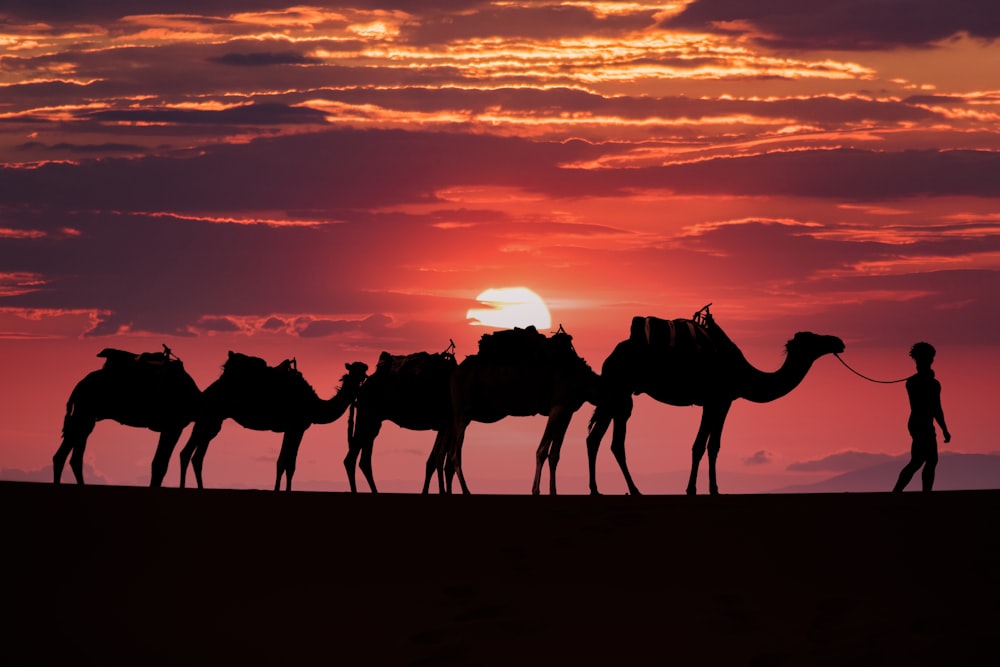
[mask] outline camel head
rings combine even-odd
[[[364,382],[367,376],[368,365],[362,362],[353,362],[344,364],[348,372],[342,377],[341,381],[343,387],[358,387]]]
[[[835,336],[817,334],[809,332],[798,332],[786,344],[786,354],[790,356],[799,356],[813,361],[827,354],[839,354],[845,350],[845,345],[841,339]]]

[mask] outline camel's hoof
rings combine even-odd
[[[696,489],[693,487],[688,487],[686,490],[686,495],[692,496],[697,495]]]

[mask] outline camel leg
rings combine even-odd
[[[61,476],[67,457],[71,456],[70,465],[77,483],[83,486],[83,455],[88,439],[96,424],[95,420],[68,415],[64,421],[62,442],[53,457],[53,463],[54,483],[58,485],[61,481]]]
[[[572,412],[564,416],[560,415],[559,421],[553,434],[552,443],[549,452],[550,488],[550,495],[556,495],[556,472],[558,463],[560,458],[561,448],[572,417]]]
[[[712,413],[712,427],[707,446],[709,461],[709,491],[710,495],[719,495],[716,474],[716,460],[721,447],[721,437],[724,424],[726,417],[731,406],[731,401],[713,408]]]
[[[426,463],[425,475],[425,479],[421,494],[425,494],[429,493],[430,480],[436,471],[437,474],[439,491],[440,495],[445,493],[444,460],[444,455],[447,445],[447,431],[444,428],[436,433],[435,441]]]
[[[597,454],[602,440],[611,424],[612,418],[609,410],[598,407],[595,411],[590,423],[588,435],[586,439],[589,469],[589,486],[591,495],[599,495],[596,480],[596,464]]]
[[[372,461],[374,439],[365,441],[361,451],[359,466],[368,483],[372,493],[378,493],[373,476]]]
[[[280,490],[280,482],[283,473],[286,479],[286,491],[291,491],[292,480],[295,470],[298,449],[304,434],[304,430],[285,431],[282,443],[276,466],[277,471],[274,491]]]
[[[702,414],[699,428],[692,449],[692,462],[689,482],[686,491],[686,495],[696,495],[697,480],[700,461],[705,454],[707,442],[711,431],[710,426],[710,416],[711,408],[706,406],[702,410]]]
[[[344,462],[352,494],[357,492],[356,481],[356,466],[360,454],[361,460],[361,468],[372,492],[377,493],[371,467],[371,458],[374,442],[381,428],[381,421],[370,425],[365,420],[359,419],[354,434],[349,441],[349,449]],[[366,461],[366,455],[367,451],[367,465]]]
[[[545,461],[549,460],[550,474],[550,494],[555,495],[555,469],[558,462],[559,452],[555,442],[559,440],[561,446],[561,436],[563,436],[568,425],[568,420],[565,419],[563,412],[557,409],[550,413],[539,445],[536,452],[536,468],[532,490],[532,495],[540,495],[540,478]]]
[[[196,421],[188,441],[180,453],[180,488],[185,488],[185,481],[188,463],[191,463],[196,479],[198,489],[203,488],[202,468],[205,455],[210,442],[221,431],[223,420],[215,418],[207,418]]]
[[[447,476],[447,492],[452,493],[452,476],[457,475],[463,494],[469,494],[470,492],[464,478],[461,459],[465,433],[468,423],[456,423],[454,431],[454,438],[447,462],[449,470]]]
[[[552,438],[550,434],[551,424],[551,418],[550,418],[544,431],[538,447],[536,451],[536,468],[531,491],[532,495],[539,495],[540,491],[540,480],[543,467],[545,462],[549,455],[549,451],[552,444]]]
[[[183,426],[181,427],[168,428],[161,431],[157,446],[152,463],[151,478],[150,486],[156,488],[161,486],[169,465],[169,460],[183,431]]]
[[[627,422],[631,415],[633,403],[631,397],[628,397],[627,402],[623,404],[621,411],[614,415],[613,422],[611,450],[617,461],[625,479],[630,495],[641,495],[633,481],[627,466],[625,449]]]
[[[348,452],[343,461],[348,479],[351,493],[357,493],[356,478],[356,465],[358,457],[361,451],[361,447],[357,443],[356,439],[349,444]]]

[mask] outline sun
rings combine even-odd
[[[525,328],[532,325],[541,330],[551,328],[551,316],[543,299],[530,289],[523,287],[488,288],[475,298],[486,307],[467,310],[467,319],[473,320],[469,324],[502,328]]]

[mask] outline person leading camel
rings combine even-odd
[[[906,380],[906,388],[911,410],[907,426],[912,439],[911,452],[911,459],[901,471],[893,491],[900,492],[906,487],[915,473],[922,466],[922,490],[929,493],[932,489],[938,457],[936,432],[934,424],[936,420],[941,429],[944,443],[950,443],[951,436],[946,424],[940,398],[941,385],[931,368],[936,352],[933,346],[925,342],[918,342],[912,346],[909,354],[915,361],[917,372]]]

